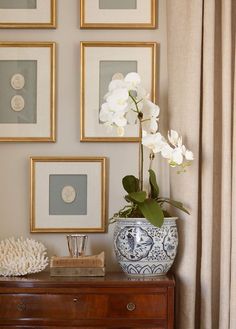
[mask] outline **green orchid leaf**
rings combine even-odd
[[[139,203],[145,202],[143,201],[145,200],[147,196],[145,191],[137,191],[139,192],[135,192],[129,193],[128,198],[134,202]]]
[[[139,189],[139,181],[135,176],[131,175],[129,175],[125,176],[122,180],[122,183],[125,190],[129,193],[133,192],[137,192]]]
[[[161,198],[157,201],[159,202],[161,201],[162,203],[165,202],[171,205],[176,208],[177,208],[186,213],[189,215],[190,215],[189,211],[184,207],[182,202],[176,201],[166,198]]]
[[[151,169],[149,169],[149,180],[151,187],[151,197],[154,199],[158,197],[159,193],[159,188],[157,183],[156,176],[155,172]]]
[[[128,203],[129,201],[129,203],[133,201],[129,198],[129,195],[125,195],[127,196],[124,196],[124,198]]]
[[[164,216],[163,211],[157,201],[156,201],[152,199],[147,199],[142,203],[138,204],[138,206],[140,210],[146,219],[152,224],[157,227],[161,227],[163,223],[164,219]]]
[[[188,214],[189,215],[190,215],[189,211],[183,206],[183,203],[177,201],[171,200],[169,200],[169,204],[175,207]]]

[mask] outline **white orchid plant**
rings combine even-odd
[[[152,163],[157,153],[167,160],[170,166],[179,168],[178,173],[186,171],[186,167],[190,165],[193,158],[193,153],[184,146],[182,142],[182,137],[174,130],[170,130],[166,139],[159,131],[159,118],[160,110],[159,106],[150,101],[149,96],[141,82],[141,78],[138,73],[132,72],[123,77],[121,73],[115,74],[109,85],[108,92],[104,97],[105,101],[101,106],[100,115],[100,121],[103,122],[108,130],[116,129],[119,136],[125,135],[125,127],[129,124],[138,124],[140,137],[139,146],[139,178],[132,175],[125,176],[122,181],[124,189],[127,193],[124,198],[128,203],[120,211],[113,215],[111,221],[115,221],[117,217],[126,218],[134,218],[141,217],[145,218],[155,226],[161,227],[165,218],[170,216],[164,207],[167,203],[187,213],[188,212],[181,202],[172,200],[168,198],[160,196],[155,172],[152,169]],[[143,148],[145,146],[150,150],[149,185],[148,191],[144,191],[143,176],[143,160],[144,155]]]

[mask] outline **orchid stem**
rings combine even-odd
[[[143,152],[142,135],[142,126],[143,114],[140,110],[138,106],[138,104],[141,100],[140,101],[136,101],[136,100],[129,91],[129,97],[131,98],[135,105],[136,110],[138,114],[139,124],[139,187],[141,192],[143,189],[143,164],[144,156]]]
[[[142,192],[143,188],[143,152],[142,135],[142,126],[141,117],[139,120],[139,139],[140,137],[139,144],[139,179],[140,189]]]
[[[150,152],[149,159],[150,159],[149,170],[152,169],[153,161],[155,158],[155,154],[152,152]]]

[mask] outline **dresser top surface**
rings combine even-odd
[[[109,272],[103,277],[56,277],[50,276],[49,272],[44,271],[40,273],[27,275],[20,277],[0,277],[0,287],[8,286],[15,287],[27,287],[32,286],[36,287],[47,286],[57,286],[61,287],[66,286],[102,286],[107,287],[116,285],[117,286],[133,286],[137,285],[148,286],[174,286],[175,284],[174,276],[170,274],[164,276],[146,277],[142,277],[128,276],[123,273],[117,272]]]

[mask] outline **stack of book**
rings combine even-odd
[[[82,256],[74,258],[67,256],[59,257],[55,256],[51,257],[50,264],[50,275],[53,276],[105,276],[105,255],[103,251],[99,255]]]

